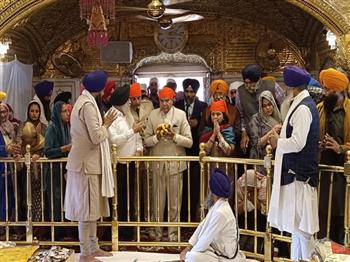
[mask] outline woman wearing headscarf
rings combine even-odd
[[[30,152],[32,159],[31,176],[33,217],[33,221],[40,221],[42,217],[41,194],[41,186],[40,165],[34,162],[43,156],[44,142],[44,138],[43,134],[46,127],[40,120],[40,107],[38,103],[34,101],[29,103],[27,110],[27,119],[24,123],[22,130],[22,154],[25,155],[26,151],[26,146],[31,145]],[[22,187],[19,191],[23,193],[22,198],[25,202],[21,204],[26,206],[26,194],[25,190],[26,186],[26,167],[23,165],[20,185],[18,185]]]
[[[280,130],[282,122],[281,118],[281,114],[278,108],[272,93],[269,91],[263,91],[259,97],[259,106],[258,113],[254,114],[251,119],[249,123],[249,128],[251,143],[250,158],[255,159],[263,159],[266,153],[266,145],[268,144],[268,140],[271,133],[274,129],[278,134]]]
[[[69,124],[69,111],[66,103],[59,101],[54,104],[51,120],[45,132],[45,142],[44,153],[46,157],[50,159],[57,158],[67,157],[71,147],[71,142]],[[52,165],[45,168],[44,186],[44,190],[47,202],[50,206],[45,210],[51,210],[51,195],[52,195],[53,207],[53,214],[50,215],[50,220],[52,215],[54,220],[55,221],[61,221],[61,194],[63,197],[63,192],[61,192],[61,188],[65,188],[61,184],[63,173],[65,169],[65,165],[62,163],[53,163]],[[51,176],[52,178],[52,193],[51,192]],[[51,166],[52,172],[50,169]]]

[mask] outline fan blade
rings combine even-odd
[[[186,22],[196,21],[199,20],[204,19],[204,17],[200,15],[196,14],[188,14],[190,15],[180,16],[182,17],[177,17],[172,19],[173,24],[177,23]]]
[[[163,0],[163,4],[166,6],[178,4],[186,2],[191,2],[194,0]]]
[[[124,6],[117,6],[117,11],[146,11],[149,9],[141,7],[140,7]]]
[[[158,19],[149,18],[151,17],[140,15],[136,15],[138,16],[134,16],[138,19],[152,21],[156,22],[157,20]]]
[[[184,14],[190,12],[189,10],[179,9],[165,8],[165,10],[164,14],[167,15],[179,15]]]

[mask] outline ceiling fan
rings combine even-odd
[[[147,16],[143,15],[137,15],[136,18],[144,20],[154,21],[159,23],[160,27],[163,29],[169,29],[173,24],[200,20],[204,18],[203,16],[196,14],[189,14],[177,17],[167,17],[164,15],[181,15],[190,12],[189,10],[179,9],[174,9],[166,8],[166,6],[171,5],[193,1],[191,0],[152,0],[147,7]]]

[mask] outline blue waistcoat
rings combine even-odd
[[[312,116],[312,120],[310,128],[304,148],[300,152],[294,153],[288,153],[283,155],[282,172],[281,181],[281,185],[286,185],[292,183],[294,180],[307,182],[310,186],[315,187],[318,185],[319,179],[318,175],[319,153],[320,128],[319,119],[319,113],[315,103],[309,95],[301,101],[291,113],[288,119],[286,130],[286,136],[287,138],[291,137],[293,131],[293,127],[289,123],[291,117],[299,106],[304,105],[308,107],[311,112]]]

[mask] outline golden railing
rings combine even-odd
[[[188,214],[186,221],[181,221],[180,214],[180,197],[177,201],[177,219],[171,222],[170,215],[169,199],[172,192],[167,192],[166,210],[168,214],[164,221],[160,220],[159,213],[152,219],[151,199],[153,194],[149,191],[151,187],[152,165],[158,167],[156,178],[161,175],[160,165],[164,162],[166,172],[170,170],[170,163],[176,163],[178,184],[178,193],[182,183],[182,175],[180,171],[181,162],[185,162],[188,170],[192,163],[199,164],[199,209],[200,219],[204,218],[205,212],[204,207],[208,181],[211,167],[220,166],[230,175],[236,188],[239,175],[246,173],[248,169],[265,170],[266,178],[266,210],[268,210],[270,199],[272,180],[272,168],[273,164],[270,147],[264,160],[260,160],[233,158],[221,158],[209,157],[205,155],[204,145],[201,145],[199,157],[150,157],[152,156],[122,158],[117,156],[115,146],[112,147],[112,165],[115,176],[115,195],[112,199],[110,219],[101,219],[98,223],[99,227],[103,228],[111,234],[111,241],[102,241],[101,245],[111,245],[113,250],[119,250],[121,246],[160,246],[177,247],[186,246],[189,235],[184,238],[182,234],[189,228],[194,229],[200,221],[191,221],[190,213],[191,209],[191,188],[190,179],[191,173],[187,176],[188,190],[187,210]],[[55,240],[55,227],[76,227],[77,223],[64,220],[63,202],[64,198],[64,165],[67,159],[52,159],[42,158],[32,163],[29,146],[24,158],[15,160],[11,158],[1,158],[0,163],[4,164],[4,188],[0,189],[5,191],[5,216],[0,223],[0,228],[6,228],[1,240],[13,240],[13,233],[17,228],[25,229],[25,240],[14,240],[18,243],[32,243],[37,241],[42,245],[80,245],[78,240],[71,241]],[[246,236],[250,242],[253,238],[253,247],[249,250],[244,250],[247,256],[268,261],[289,261],[274,254],[273,243],[277,241],[286,245],[290,244],[290,238],[287,234],[273,232],[270,226],[266,221],[264,228],[258,228],[258,216],[257,181],[255,177],[254,184],[254,201],[253,223],[250,223],[247,208],[248,189],[245,181],[244,192],[243,214],[239,215],[238,210],[237,190],[234,190],[233,209],[240,224],[240,236]],[[344,217],[344,245],[350,247],[350,152],[347,152],[347,161],[343,167],[320,165],[320,178],[324,172],[330,173],[330,189],[333,185],[333,176],[344,175],[346,179]],[[118,196],[117,188],[119,175],[117,169],[117,163],[124,163],[127,167],[127,200],[127,218],[125,222],[118,219]],[[153,240],[145,239],[143,230],[155,227],[171,227],[176,227],[177,239],[171,241]],[[53,180],[53,169],[60,168],[59,184],[60,190],[60,206],[59,219],[55,219],[53,190],[55,186]],[[22,210],[19,201],[20,188],[19,183],[20,175],[26,175],[26,212]],[[137,229],[134,239],[122,242],[119,235],[120,227],[129,227]],[[35,239],[33,235],[33,228],[39,227],[50,228],[50,240]],[[132,203],[129,190],[130,181],[129,166],[135,164],[135,197],[136,201]],[[40,193],[40,219],[33,219],[33,196],[37,198]],[[40,179],[40,192],[32,193],[32,176],[39,175]],[[331,219],[332,201],[329,201],[328,207],[326,236],[329,237]],[[44,193],[44,176],[49,174],[50,179],[49,188],[50,195],[45,203],[45,195],[48,189]],[[11,177],[13,184],[14,205],[11,213],[10,203]],[[159,194],[160,182],[152,192]],[[146,186],[146,192],[142,191],[141,186],[143,182]],[[329,190],[328,200],[332,199],[332,190]],[[135,208],[135,213],[131,214],[133,204]],[[143,217],[140,210],[144,209]],[[158,202],[156,208],[160,210]],[[23,219],[23,213],[27,214]],[[38,215],[36,210],[34,214]],[[48,212],[49,216],[44,214]]]

